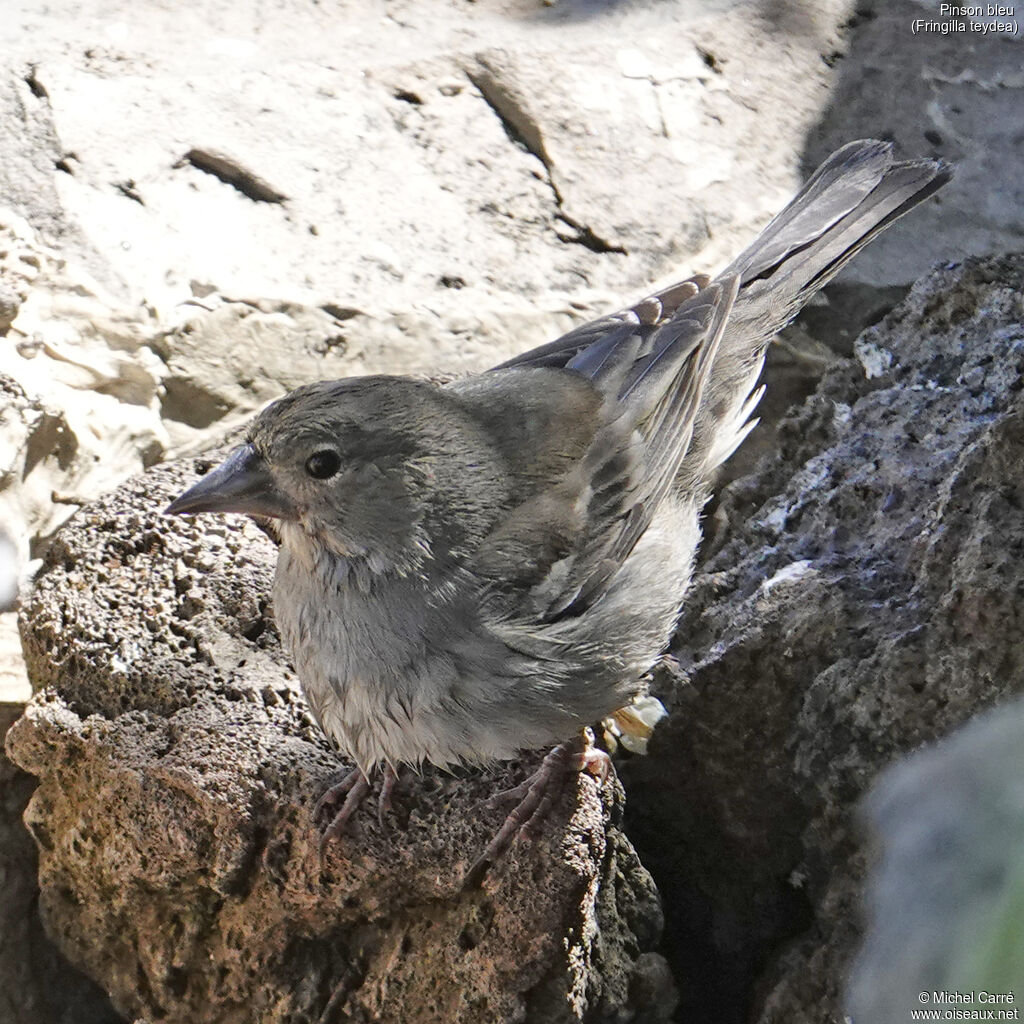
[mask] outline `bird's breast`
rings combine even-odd
[[[457,585],[433,585],[420,578],[368,574],[333,553],[310,560],[282,545],[274,586],[275,617],[314,716],[335,745],[365,768],[380,761],[448,764],[468,758],[473,752],[465,747],[466,729],[459,724],[462,716],[474,714],[481,681],[500,672],[500,662],[508,652],[484,631],[476,642],[466,643],[479,632],[477,609]]]
[[[283,638],[304,686],[322,677],[341,692],[354,685],[369,686],[371,678],[381,685],[423,656],[427,640],[427,620],[423,603],[399,592],[410,589],[386,580],[370,578],[345,558],[332,553],[321,556],[312,566],[282,547],[275,579],[274,596],[275,612]]]

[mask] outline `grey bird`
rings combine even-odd
[[[317,810],[344,800],[323,838],[338,836],[382,769],[381,808],[386,808],[399,766],[483,764],[556,743],[534,776],[508,795],[517,805],[470,873],[478,878],[520,832],[534,833],[570,773],[601,761],[578,737],[587,726],[627,706],[670,639],[689,581],[713,473],[752,429],[766,347],[812,295],[877,234],[948,181],[952,170],[939,160],[896,162],[887,143],[859,140],[833,153],[751,246],[714,280],[697,275],[487,371],[443,386],[403,376],[369,376],[304,385],[266,408],[253,422],[244,444],[167,508],[170,513],[235,512],[276,518],[281,540],[272,600],[277,621],[314,715],[331,741],[357,767],[323,796]]]

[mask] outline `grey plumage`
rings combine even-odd
[[[888,144],[855,142],[834,153],[750,247],[713,281],[695,276],[480,375],[444,387],[408,378],[383,376],[310,384],[271,405],[255,419],[243,449],[169,507],[174,512],[243,511],[275,515],[280,521],[281,547],[274,590],[274,612],[315,716],[339,749],[368,773],[378,764],[485,762],[561,741],[631,701],[643,675],[668,643],[690,576],[711,475],[749,431],[765,347],[803,303],[879,231],[948,181],[950,169],[935,161],[894,163]]]

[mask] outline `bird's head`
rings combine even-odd
[[[168,506],[167,513],[235,512],[275,518],[281,522],[282,543],[310,544],[339,556],[369,559],[376,566],[407,572],[432,555],[436,544],[451,550],[479,512],[466,475],[468,454],[478,475],[491,476],[473,453],[458,412],[450,409],[442,391],[429,383],[398,377],[364,377],[305,385],[270,405],[253,421],[244,444],[235,449],[224,462]]]

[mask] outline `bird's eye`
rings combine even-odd
[[[313,453],[306,461],[305,466],[306,472],[313,478],[322,480],[330,478],[338,472],[342,460],[336,451],[329,449],[324,449]]]

